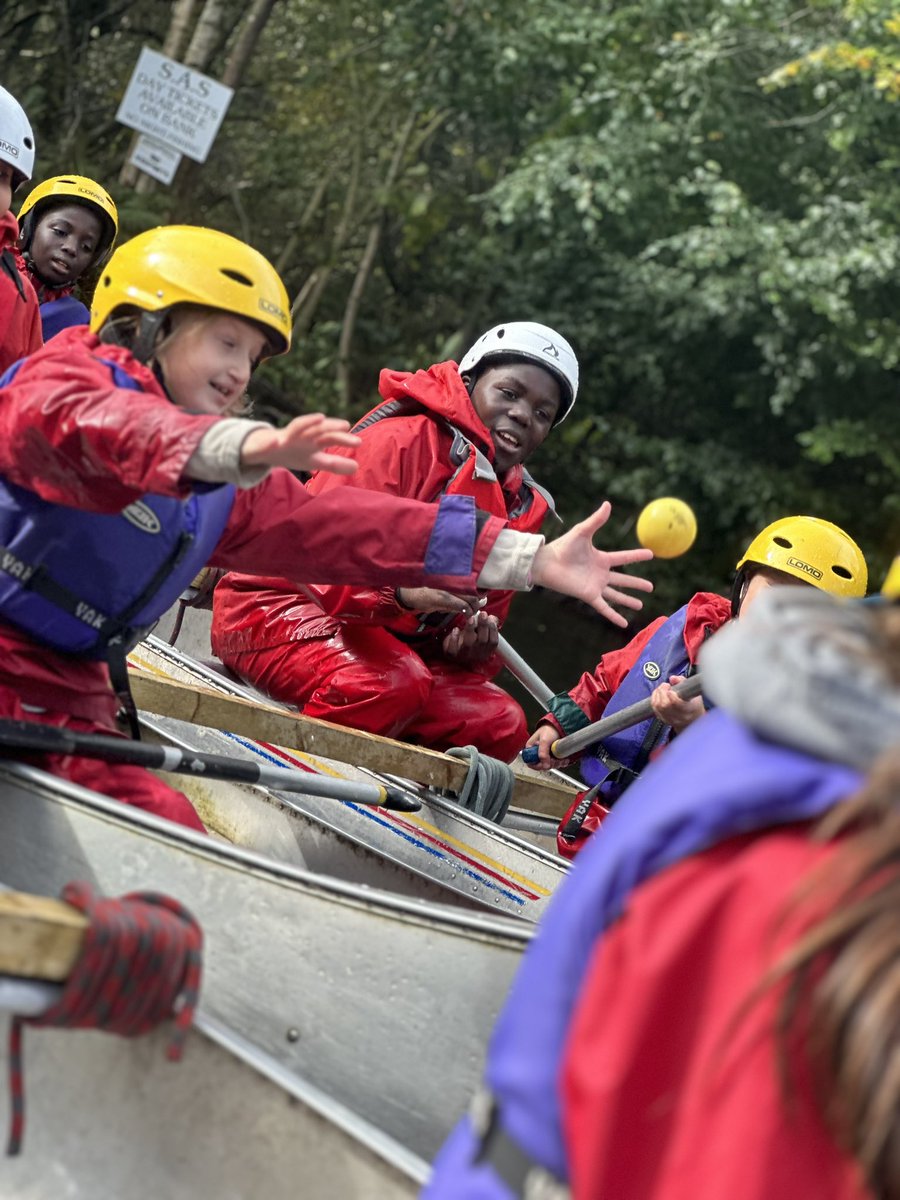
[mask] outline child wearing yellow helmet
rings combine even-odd
[[[531,581],[571,593],[610,613],[607,590],[621,603],[619,587],[633,581],[617,567],[651,557],[647,551],[597,552],[590,539],[608,517],[609,505],[549,546],[477,510],[471,499],[453,496],[436,505],[370,493],[310,495],[291,471],[321,469],[352,474],[356,463],[325,448],[355,446],[346,422],[314,413],[298,417],[283,429],[232,415],[259,360],[289,349],[291,329],[287,294],[273,266],[253,248],[216,230],[177,226],[150,230],[122,246],[105,266],[95,290],[90,327],[70,327],[0,380],[0,716],[108,733],[116,729],[115,683],[123,681],[126,652],[177,598],[204,565],[350,584],[433,586],[471,592],[480,586],[529,587]],[[49,763],[49,770],[197,829],[203,828],[187,798],[142,769],[69,758]]]
[[[65,327],[88,324],[90,311],[72,292],[87,273],[101,266],[110,256],[118,231],[118,215],[115,202],[103,186],[89,178],[76,175],[64,175],[45,180],[27,195],[19,210],[20,246],[28,273],[37,291],[41,309],[43,340],[47,341]]]
[[[860,598],[866,594],[867,570],[864,555],[851,537],[831,522],[808,516],[793,516],[774,521],[755,537],[737,563],[731,599],[701,591],[672,616],[658,618],[620,650],[605,654],[593,672],[586,672],[575,687],[554,697],[527,745],[538,749],[539,760],[535,765],[541,771],[573,761],[553,758],[549,749],[554,741],[642,699],[650,699],[655,717],[613,736],[590,750],[581,765],[585,782],[600,789],[589,810],[574,804],[561,822],[557,842],[561,853],[571,858],[616,800],[670,737],[691,725],[705,711],[702,699],[682,700],[672,688],[694,671],[699,651],[709,636],[750,606],[769,587],[805,583],[839,597]]]
[[[27,276],[18,243],[19,228],[11,208],[13,192],[31,177],[34,163],[35,145],[30,123],[20,104],[6,89],[0,87],[0,373],[19,359],[40,347],[42,340],[38,300],[33,287]]]

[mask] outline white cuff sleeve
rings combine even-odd
[[[269,466],[242,467],[240,458],[243,441],[253,429],[270,428],[266,423],[240,418],[224,418],[207,430],[188,462],[184,473],[186,477],[202,482],[215,483],[230,483],[242,488],[249,488],[260,482],[268,474]]]
[[[545,539],[542,535],[525,533],[508,529],[502,529],[477,579],[478,587],[484,589],[494,588],[520,590],[530,590],[533,585],[531,576],[534,559]]]

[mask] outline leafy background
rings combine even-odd
[[[651,568],[658,589],[639,621],[682,603],[695,589],[725,589],[738,552],[765,522],[792,512],[809,512],[843,524],[865,548],[875,587],[900,542],[898,395],[900,10],[895,3],[755,0],[575,4],[558,0],[412,0],[386,7],[359,0],[176,1],[50,1],[4,5],[0,23],[0,78],[28,110],[38,138],[38,179],[71,169],[100,178],[119,201],[126,235],[166,220],[210,224],[252,241],[280,266],[293,302],[297,342],[290,356],[264,369],[254,384],[257,409],[276,420],[313,406],[352,417],[371,404],[380,367],[412,368],[459,354],[485,327],[504,319],[538,319],[562,329],[577,346],[585,382],[574,414],[550,439],[533,465],[569,524],[609,496],[615,507],[606,545],[631,544],[636,514],[655,495],[679,494],[695,507],[701,532],[690,555]],[[115,112],[142,45],[147,44],[233,84],[236,96],[206,165],[183,165],[171,188],[156,186],[126,166],[132,134],[115,122]],[[570,601],[537,596],[515,608],[508,634],[558,688],[623,637]]]

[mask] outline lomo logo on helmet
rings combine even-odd
[[[18,147],[0,138],[0,151],[10,154],[17,159],[19,155],[19,151]]]
[[[787,565],[801,570],[816,580],[821,580],[823,577],[823,572],[810,564],[796,558],[791,557],[787,561]]]
[[[160,522],[155,512],[142,501],[137,501],[122,510],[122,516],[138,529],[149,534],[159,534],[161,527]]]
[[[258,298],[258,304],[261,310],[271,315],[277,316],[281,320],[285,322],[287,318],[284,310],[277,305],[262,297]]]
[[[556,359],[560,357],[558,348],[550,341],[545,347],[544,345],[542,352]]]
[[[88,197],[102,205],[106,203],[105,198],[95,191],[78,184],[77,190],[78,194]]]

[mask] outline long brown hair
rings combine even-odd
[[[805,888],[800,901],[827,894],[827,915],[817,920],[774,968],[763,985],[785,980],[786,988],[778,1016],[780,1063],[790,1089],[789,1047],[797,1045],[798,1030],[811,1072],[820,1110],[838,1143],[860,1164],[873,1195],[880,1200],[900,1200],[900,744],[875,761],[860,791],[826,815],[812,835],[822,841],[841,840],[827,868],[827,881],[821,877]],[[873,613],[878,650],[893,682],[900,686],[900,607]]]

